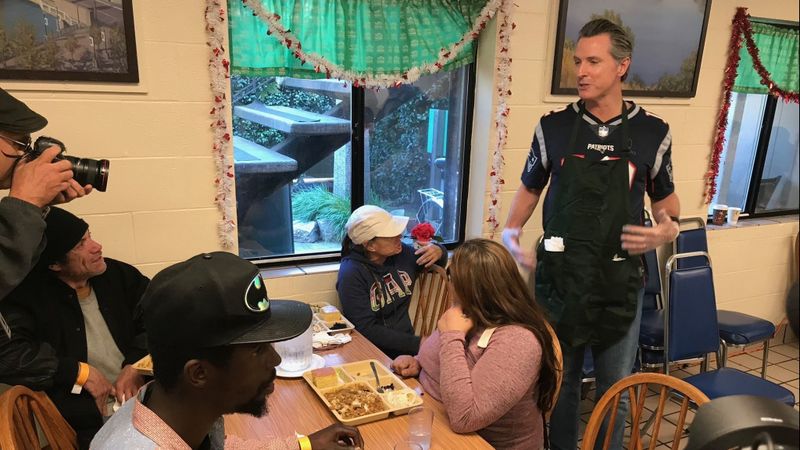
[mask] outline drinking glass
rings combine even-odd
[[[403,441],[396,443],[393,448],[395,450],[423,450],[423,449],[419,444],[407,441]]]
[[[423,406],[419,406],[411,409],[408,414],[409,422],[409,442],[417,444],[424,450],[429,450],[431,443],[431,434],[433,418],[433,411]]]
[[[305,369],[311,365],[313,347],[312,346],[313,327],[309,327],[304,333],[292,339],[281,342],[277,342],[273,344],[276,351],[280,356],[282,360],[280,365],[280,369],[287,372],[296,372]]]

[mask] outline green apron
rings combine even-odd
[[[620,237],[622,228],[629,220],[630,173],[629,166],[631,150],[628,136],[627,109],[623,103],[622,112],[622,152],[612,152],[613,159],[590,160],[584,149],[575,149],[575,143],[580,123],[583,119],[584,106],[582,101],[572,132],[569,149],[574,152],[565,157],[559,174],[559,190],[555,196],[552,215],[545,225],[545,233],[537,249],[536,300],[545,310],[563,345],[578,347],[586,344],[603,347],[613,344],[625,335],[636,314],[638,291],[641,287],[642,275],[641,257],[628,255],[621,247]]]

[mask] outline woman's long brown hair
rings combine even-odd
[[[536,303],[527,285],[523,279],[511,254],[500,244],[494,241],[485,239],[473,239],[464,243],[454,252],[449,269],[450,276],[456,296],[465,314],[471,318],[477,328],[488,328],[506,325],[518,325],[530,330],[539,342],[542,350],[538,387],[537,406],[543,411],[549,411],[555,400],[558,367],[555,356],[552,338],[547,328],[545,316],[541,309]]]

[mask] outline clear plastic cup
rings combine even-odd
[[[311,364],[313,352],[312,341],[313,331],[313,327],[309,327],[304,333],[292,339],[281,342],[277,342],[273,344],[276,351],[280,356],[282,360],[280,365],[280,369],[287,372],[296,372],[308,368]]]
[[[396,443],[393,448],[393,450],[423,450],[423,449],[419,444],[407,441],[403,441]]]
[[[409,442],[419,445],[424,450],[429,450],[431,443],[431,436],[433,417],[433,411],[423,406],[419,406],[411,409],[408,414],[409,424]]]

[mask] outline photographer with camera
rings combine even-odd
[[[92,192],[91,184],[82,185],[73,178],[73,162],[60,156],[63,148],[56,144],[44,149],[38,155],[33,152],[30,134],[40,130],[48,124],[46,119],[0,88],[0,189],[10,189],[7,197],[0,199],[0,301],[20,283],[37,261],[45,244],[43,236],[48,205],[68,202]]]

